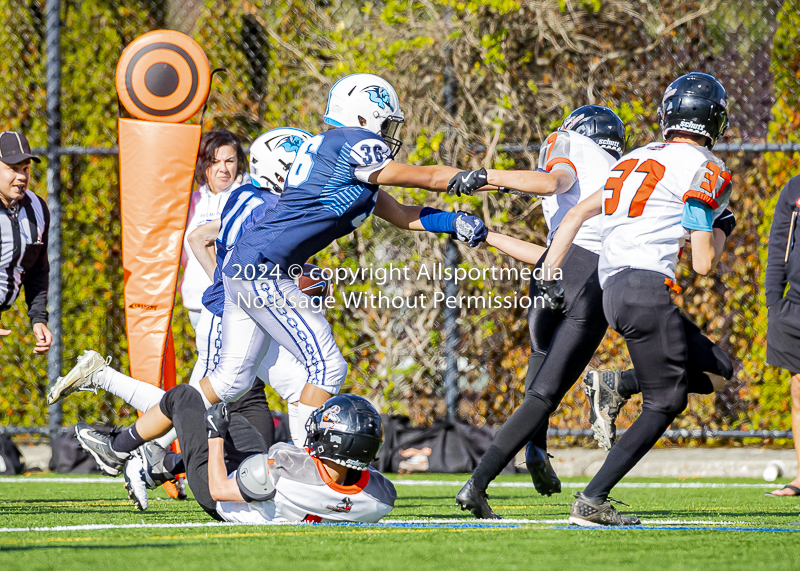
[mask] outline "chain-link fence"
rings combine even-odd
[[[689,408],[671,428],[695,431],[730,431],[727,436],[784,436],[790,427],[787,375],[765,365],[766,312],[762,289],[768,231],[777,193],[796,168],[793,152],[800,107],[796,51],[800,1],[625,1],[565,0],[377,1],[150,1],[0,0],[6,22],[0,33],[3,52],[0,128],[22,130],[49,158],[36,168],[31,189],[58,205],[52,191],[60,179],[61,247],[51,254],[61,272],[62,358],[52,355],[50,376],[68,370],[83,349],[98,349],[127,371],[122,284],[116,123],[119,111],[114,86],[114,68],[125,45],[149,29],[170,28],[188,33],[204,48],[213,67],[228,70],[215,76],[203,128],[229,128],[248,143],[266,129],[284,125],[320,132],[327,91],[337,78],[356,71],[381,74],[397,88],[406,117],[400,160],[418,164],[453,164],[460,167],[532,168],[538,145],[572,108],[592,102],[612,106],[626,122],[632,147],[659,138],[656,105],[669,80],[694,69],[716,75],[729,91],[731,128],[717,150],[734,174],[732,205],[740,222],[715,277],[702,278],[681,265],[679,305],[735,359],[735,379],[715,395],[691,398]],[[446,285],[434,272],[440,263],[448,268],[456,247],[433,235],[402,233],[375,218],[316,257],[315,262],[328,268],[408,268],[385,281],[375,273],[337,287],[337,305],[329,314],[337,340],[351,366],[346,389],[368,396],[385,411],[407,414],[418,424],[447,415],[445,377],[458,384],[455,412],[470,423],[501,423],[521,401],[529,348],[526,311],[518,300],[528,283],[507,273],[472,276],[456,285],[463,304],[453,311],[458,323],[448,342],[444,305],[365,308],[351,297],[360,293],[432,300]],[[4,313],[2,324],[15,332],[0,348],[0,430],[47,431],[48,416],[44,398],[49,376],[44,359],[31,356],[31,329],[20,308]],[[500,231],[541,244],[547,234],[536,201],[502,195],[458,198],[395,189],[391,191],[400,201],[474,211]],[[63,403],[64,421],[118,421],[132,413],[112,397],[80,393]],[[565,399],[550,425],[568,442],[587,432],[588,407],[577,387]],[[187,379],[194,360],[193,332],[179,299],[173,325],[180,379]],[[458,246],[459,268],[524,268],[489,249],[471,250]],[[629,367],[623,339],[609,332],[591,366]],[[510,296],[512,307],[481,307],[477,297],[492,306],[493,296]],[[634,398],[620,424],[629,425],[639,409]],[[55,47],[60,50],[48,71],[46,54]]]

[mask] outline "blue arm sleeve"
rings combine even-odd
[[[697,199],[689,198],[685,204],[681,223],[683,227],[690,230],[694,230],[712,232],[713,210],[710,205],[704,203]]]
[[[454,213],[444,212],[434,208],[428,207],[424,207],[420,213],[420,220],[424,228],[429,232],[448,233],[453,231],[453,220],[458,216]]]

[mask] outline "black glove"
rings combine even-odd
[[[448,183],[447,190],[448,194],[454,194],[459,197],[463,194],[471,196],[475,190],[487,185],[488,175],[485,167],[475,171],[463,171],[455,175]]]
[[[719,228],[725,232],[726,237],[729,237],[736,226],[736,220],[734,215],[730,209],[727,208],[713,221],[712,228]]]
[[[453,236],[460,241],[468,243],[470,247],[474,247],[485,241],[488,235],[488,229],[482,219],[462,211],[459,211],[452,222]]]
[[[550,280],[536,279],[534,282],[541,295],[545,302],[549,304],[552,310],[557,310],[564,307],[564,290],[561,284],[556,280]]]
[[[212,405],[206,412],[206,425],[208,432],[208,438],[225,438],[230,422],[230,416],[228,402],[222,402]]]

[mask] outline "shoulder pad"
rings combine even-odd
[[[256,454],[245,459],[239,466],[236,473],[236,481],[244,500],[248,502],[254,502],[267,501],[273,499],[275,495],[275,487],[277,476],[271,473],[269,468],[270,460],[267,454]]]
[[[577,170],[570,158],[571,140],[572,133],[568,131],[557,131],[549,135],[541,149],[539,159],[539,168],[549,172],[556,170],[565,170],[577,178]]]
[[[712,154],[709,159],[704,161],[695,174],[688,190],[683,197],[684,202],[690,198],[694,198],[709,205],[713,209],[718,209],[721,204],[727,204],[731,190],[731,174],[727,169],[723,161]]]

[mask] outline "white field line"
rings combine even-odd
[[[116,529],[155,529],[232,527],[238,525],[244,525],[225,522],[185,522],[187,523],[91,524],[68,526],[36,527],[0,528],[0,533],[63,532],[107,530]],[[521,518],[490,522],[475,520],[436,518],[416,518],[412,519],[386,519],[374,525],[381,528],[381,524],[435,525],[448,524],[455,526],[463,525],[468,527],[472,524],[482,527],[496,527],[500,528],[525,524],[538,524],[555,525],[568,524],[568,519],[529,519]],[[647,520],[643,525],[675,525],[679,526],[690,525],[700,525],[719,526],[742,525],[744,522],[727,521],[666,519],[664,520]],[[311,526],[305,522],[288,522],[284,521],[250,527],[288,526]],[[766,525],[762,523],[746,522],[747,527]]]
[[[779,484],[760,483],[756,484],[738,483],[679,482],[659,482],[631,483],[621,482],[614,488],[673,488],[680,489],[713,488],[778,488]],[[7,483],[48,483],[83,484],[87,483],[98,484],[121,484],[124,479],[103,477],[91,478],[61,478],[55,477],[33,478],[6,476],[0,476],[0,484]],[[456,481],[420,480],[391,480],[395,486],[443,486],[462,487],[465,482]],[[529,482],[492,482],[489,487],[508,488],[533,488],[533,484]],[[562,488],[578,489],[584,488],[588,483],[562,482]]]
[[[700,482],[677,482],[671,483],[663,482],[630,483],[620,482],[614,488],[676,488],[680,489],[701,488],[774,488],[781,487],[777,484],[716,483]],[[461,487],[466,482],[450,481],[422,480],[391,480],[395,486],[444,486]],[[534,488],[533,484],[529,482],[492,482],[489,487],[508,488]],[[587,482],[562,482],[562,488],[586,488]]]

